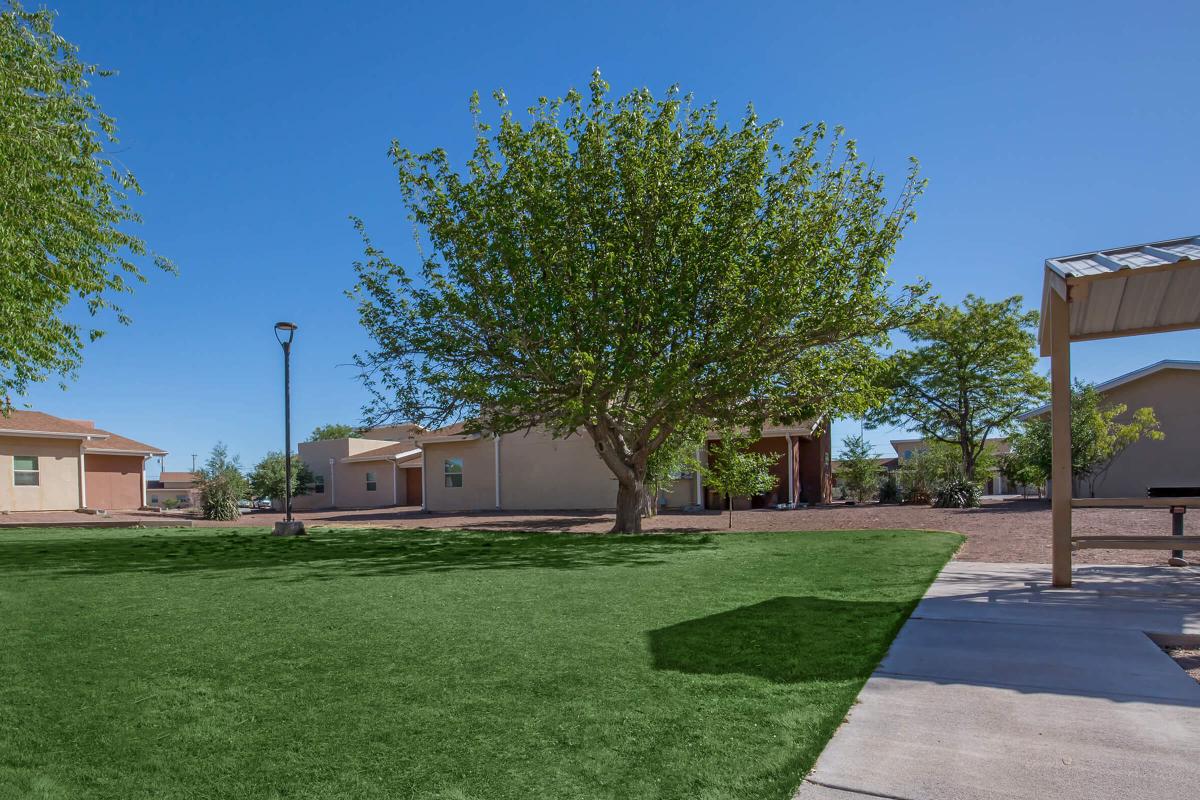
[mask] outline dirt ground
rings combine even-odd
[[[968,537],[956,558],[975,561],[1048,563],[1050,559],[1050,510],[1048,501],[1012,499],[987,502],[979,509],[936,509],[922,506],[834,505],[793,511],[761,510],[734,512],[735,531],[875,529],[879,528],[959,531]],[[559,512],[432,514],[409,508],[338,510],[299,513],[295,516],[313,525],[355,527],[415,527],[592,532],[606,531],[612,524],[612,514],[600,512]],[[1074,511],[1075,534],[1169,534],[1170,516],[1164,509],[1081,509]],[[666,513],[645,522],[646,531],[703,531],[727,529],[728,517],[722,512],[711,511],[699,513]],[[1083,550],[1075,553],[1075,564],[1165,564],[1169,552],[1148,550]],[[70,512],[0,514],[0,525],[28,522],[82,523],[93,518]],[[278,513],[252,512],[231,523],[194,522],[206,526],[269,526],[282,517]],[[134,512],[111,515],[101,519],[163,523],[177,517],[169,513]],[[1191,529],[1192,515],[1187,516],[1184,530]],[[1195,512],[1195,525],[1200,525],[1200,512]],[[1200,562],[1200,553],[1191,560]]]

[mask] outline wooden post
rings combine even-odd
[[[1071,465],[1071,381],[1070,376],[1069,301],[1051,288],[1049,305],[1051,345],[1052,498],[1052,586],[1059,588],[1069,588],[1072,584],[1072,506],[1073,485]]]

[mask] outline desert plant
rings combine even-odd
[[[957,475],[943,480],[938,485],[933,496],[933,506],[940,508],[971,508],[980,506],[981,488],[976,482],[961,475]]]
[[[163,508],[169,510],[173,510],[179,507],[180,501],[176,498],[166,498],[162,503]]]
[[[872,499],[877,491],[881,469],[879,462],[872,450],[871,446],[862,435],[852,435],[843,439],[843,452],[839,455],[840,465],[838,471],[838,481],[845,489],[847,496],[859,502],[864,502]]]

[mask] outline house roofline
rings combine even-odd
[[[1172,359],[1164,359],[1095,385],[1096,390],[1102,394],[1118,387],[1141,379],[1168,369],[1177,369],[1189,371],[1200,371],[1200,361]],[[1016,417],[1022,421],[1044,415],[1050,411],[1051,406],[1046,404]]]
[[[0,436],[52,438],[60,439],[99,440],[110,438],[109,434],[73,432],[56,432],[29,430],[0,429]]]

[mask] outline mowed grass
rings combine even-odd
[[[262,530],[0,530],[0,798],[417,798],[435,800],[562,798],[787,798],[819,754],[916,601],[962,539],[952,534],[895,531],[651,536],[630,537],[446,531],[321,530],[304,539],[275,539]]]

